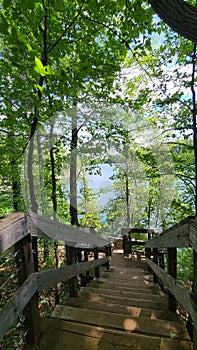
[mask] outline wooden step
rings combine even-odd
[[[105,271],[109,273],[111,273],[115,272],[113,273],[119,272],[127,274],[149,274],[149,272],[144,270],[145,269],[139,268],[124,267],[120,267],[114,266],[116,267],[111,266],[108,270]]]
[[[109,272],[104,272],[101,278],[95,280],[90,282],[87,287],[81,290],[78,298],[68,298],[64,305],[57,305],[50,320],[43,319],[44,335],[41,340],[39,350],[63,350],[67,349],[80,350],[192,350],[193,346],[189,339],[186,328],[176,315],[167,311],[167,300],[165,295],[160,291],[156,287],[152,282],[152,276],[145,272],[140,268],[133,269],[129,265],[139,266],[129,259],[125,259],[121,256],[116,256],[114,262],[112,258],[113,267]]]
[[[112,328],[124,331],[141,333],[145,334],[150,335],[162,336],[170,338],[175,339],[189,340],[188,334],[185,328],[180,324],[173,322],[169,321],[148,319],[143,317],[134,317],[113,313],[114,314],[104,311],[94,311],[83,308],[81,309],[74,307],[67,306],[57,305],[54,310],[52,316],[61,319],[68,320],[73,322],[83,323],[96,326],[101,326],[105,328]]]
[[[89,293],[84,291],[80,292],[79,291],[79,296],[82,298],[93,301],[110,303],[119,304],[130,306],[140,307],[150,309],[163,310],[167,309],[167,304],[160,299],[159,301],[147,300],[139,299],[117,296],[108,295],[96,293]]]
[[[143,284],[139,287],[137,286],[133,286],[133,285],[129,283],[129,284],[122,285],[121,282],[117,281],[117,283],[112,281],[105,282],[102,280],[93,280],[89,282],[88,286],[100,289],[100,288],[113,289],[123,290],[126,292],[133,292],[131,291],[138,293],[146,293],[159,295],[163,294],[155,285],[153,286],[149,286],[145,284]]]
[[[43,320],[43,330],[45,335],[41,340],[39,350],[63,350],[67,349],[80,350],[148,350],[192,350],[192,343],[186,340],[171,339],[154,336],[149,336],[135,333],[131,333],[123,331],[110,329],[106,329],[103,327],[94,326],[72,322],[54,318],[52,318]]]
[[[92,310],[105,311],[113,313],[120,313],[118,314],[128,315],[136,317],[146,317],[152,319],[160,319],[178,322],[179,323],[181,323],[181,321],[177,314],[170,312],[166,310],[162,310],[146,309],[139,307],[130,306],[118,304],[99,302],[83,299],[85,298],[73,298],[69,297],[65,302],[65,305],[70,306],[81,308],[91,309]]]
[[[143,282],[145,278],[143,275],[135,274],[129,275],[118,273],[111,273],[111,274],[106,272],[102,274],[103,279],[104,278],[109,278],[107,279],[112,280],[114,279],[118,280],[118,279],[122,281],[122,280],[129,281],[136,281],[136,282],[138,281]]]
[[[139,286],[139,288],[142,288],[147,287],[154,290],[156,287],[154,283],[146,281],[146,280],[141,281],[141,282],[119,279],[115,279],[115,278],[112,279],[104,277],[103,279],[102,277],[100,278],[95,280],[103,283],[107,285],[121,286],[124,287],[135,287],[135,288]]]
[[[163,300],[167,298],[166,296],[157,294],[146,293],[146,291],[141,292],[133,290],[134,291],[126,291],[122,289],[121,290],[117,289],[111,289],[106,287],[94,288],[90,286],[91,287],[86,287],[84,291],[90,293],[94,293],[105,294],[109,295],[125,297],[129,298],[140,299],[157,301]]]

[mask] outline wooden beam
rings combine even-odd
[[[165,231],[158,235],[158,237],[152,239],[147,242],[146,243],[146,247],[151,248],[178,248],[189,247],[190,245],[190,228],[192,220],[195,217],[189,217],[184,220],[177,224],[176,224],[169,229]]]
[[[91,269],[91,268],[95,268],[99,266],[101,266],[109,262],[110,261],[110,257],[107,257],[100,259],[82,263],[54,269],[49,270],[40,272],[37,273],[38,283],[38,291],[42,291],[43,289],[47,289],[60,282],[64,282]]]
[[[167,257],[168,267],[168,274],[174,278],[175,279],[177,279],[177,249],[175,248],[168,248],[167,251],[168,259]],[[174,297],[171,293],[172,292],[168,292],[168,303],[169,311],[176,312],[177,304],[176,300]]]
[[[91,249],[99,247],[103,247],[107,245],[110,245],[110,241],[103,238],[98,234],[93,235],[77,227],[71,226],[41,216],[31,212],[29,212],[28,215],[31,228],[31,235],[35,237],[41,237],[64,242],[66,246],[82,249]]]
[[[147,263],[151,268],[156,275],[161,279],[163,283],[171,293],[176,299],[178,303],[187,310],[191,317],[195,327],[197,327],[197,307],[195,298],[193,294],[187,289],[181,286],[177,281],[177,280],[164,271],[159,267],[154,264],[151,260],[147,259]]]
[[[0,253],[3,252],[12,246],[27,235],[29,232],[27,217],[25,212],[22,212],[18,213],[13,213],[0,220]]]
[[[32,249],[31,238],[30,234],[15,244],[15,251],[17,252],[16,256],[16,260],[18,272],[18,277],[19,285],[20,287],[33,272],[34,274],[34,269]],[[28,304],[24,307],[24,313],[25,319],[24,324],[26,332],[26,343],[29,345],[38,345],[40,337],[41,331],[40,317],[39,313],[38,304],[38,295],[37,291],[32,297]]]
[[[75,248],[66,246],[66,255],[67,265],[70,266],[76,264],[77,256],[76,257],[77,252]],[[68,283],[69,291],[69,295],[72,297],[77,297],[78,295],[78,285],[77,276],[72,277],[74,278],[69,279]]]
[[[0,341],[2,340],[8,330],[17,319],[19,315],[24,309],[37,290],[37,278],[36,274],[32,274],[23,284],[12,297],[9,301],[0,311]]]
[[[191,246],[195,251],[197,254],[197,219],[193,219],[195,220],[191,220],[190,223],[189,238],[189,242]]]
[[[95,268],[95,277],[99,278],[100,276],[99,266]],[[98,248],[95,248],[94,251],[94,259],[97,260],[98,258]]]

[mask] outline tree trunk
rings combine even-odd
[[[130,211],[129,194],[130,196],[129,189],[129,182],[128,173],[127,171],[125,175],[126,189],[126,204],[127,220],[127,227],[130,227],[131,225]]]
[[[18,164],[18,158],[16,145],[15,140],[14,132],[10,134],[8,134],[11,144],[12,152],[11,160],[12,170],[12,188],[13,206],[15,211],[19,211],[20,209],[21,198],[20,193],[20,180]]]
[[[185,1],[181,0],[148,0],[154,10],[165,23],[173,30],[183,37],[192,41],[196,43],[197,41],[197,8],[196,8]]]
[[[53,219],[56,220],[57,220],[57,202],[56,183],[55,165],[54,150],[52,143],[53,129],[53,125],[51,125],[51,132],[50,137],[51,141],[50,150],[51,172],[52,192],[53,213]],[[54,250],[56,262],[56,268],[60,268],[61,262],[60,264],[59,247],[57,239],[54,243]],[[56,305],[60,303],[61,283],[57,283],[56,287],[55,303]]]
[[[72,129],[71,148],[70,169],[70,207],[71,225],[79,226],[78,218],[77,205],[77,147],[78,137],[77,120],[77,116],[75,115],[73,116],[72,117]]]
[[[197,215],[197,112],[196,99],[195,84],[195,80],[196,62],[197,46],[195,43],[194,45],[194,49],[192,57],[192,78],[191,82],[192,100],[192,112],[193,132],[193,140],[194,152],[195,172],[195,194],[194,192],[195,198],[195,215]]]
[[[28,174],[28,179],[30,196],[30,200],[31,210],[36,213],[38,212],[38,205],[36,200],[34,183],[33,168],[33,160],[34,144],[34,140],[35,132],[37,127],[39,111],[38,110],[36,106],[35,109],[34,119],[31,126],[30,139],[29,143],[28,162],[28,170],[27,168]],[[34,261],[34,266],[36,273],[38,270],[38,249],[37,238],[33,236],[32,241],[32,248],[34,253],[33,257]]]

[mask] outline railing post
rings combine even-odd
[[[168,274],[172,276],[172,277],[176,279],[177,277],[177,248],[167,248],[168,260],[167,258],[168,264]],[[169,291],[168,294],[168,299],[169,311],[176,312],[176,310],[177,306],[176,301],[172,294]]]
[[[106,257],[109,256],[111,256],[112,252],[111,250],[111,246],[106,246],[105,249],[105,253]],[[110,265],[109,261],[106,265],[107,270],[109,270],[110,266]]]
[[[95,268],[95,277],[99,278],[100,276],[99,266]],[[94,251],[94,258],[95,260],[98,259],[98,248],[95,248]]]
[[[22,285],[29,275],[34,272],[33,256],[32,251],[32,247],[31,238],[30,234],[29,234],[16,243],[14,247],[16,254],[16,261],[18,272],[18,277],[19,285]],[[31,300],[27,305],[24,310],[24,317],[25,315],[24,325],[26,332],[26,344],[31,347],[39,344],[41,332],[40,318],[38,306],[38,293],[35,293]]]
[[[71,298],[72,297],[78,297],[78,288],[77,275],[69,280],[68,281],[69,290]],[[71,265],[76,263],[76,249],[72,247],[66,246],[66,250],[67,262],[68,265]]]
[[[151,248],[145,248],[145,252],[146,258],[151,259]],[[148,265],[148,271],[152,271],[150,267]]]
[[[158,248],[153,248],[153,261],[157,266],[158,264]],[[158,283],[158,278],[156,274],[154,272],[153,274],[153,283]]]
[[[158,266],[164,270],[165,270],[164,254],[163,250],[161,253],[160,251],[158,255],[159,261]]]
[[[88,260],[88,252],[86,249],[84,252],[84,256],[85,262],[88,262],[89,258]],[[86,276],[89,276],[90,274],[90,273],[88,270],[86,273]]]

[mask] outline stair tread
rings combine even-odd
[[[72,306],[81,308],[85,308],[93,310],[97,310],[106,311],[113,313],[119,313],[119,314],[135,316],[141,317],[145,317],[153,319],[161,319],[165,320],[174,321],[181,323],[181,321],[177,314],[174,313],[166,310],[147,309],[140,307],[131,306],[119,304],[118,303],[116,304],[108,302],[98,302],[89,300],[85,300],[81,298],[70,297],[65,301],[64,305]]]
[[[102,277],[104,278],[101,278],[93,280],[94,281],[98,281],[106,285],[110,285],[126,287],[145,288],[152,290],[151,289],[155,290],[156,288],[155,284],[146,280],[137,281],[133,280],[133,281],[125,279],[112,278],[112,279],[106,277]]]
[[[117,314],[104,311],[94,311],[83,308],[79,309],[79,308],[69,306],[57,305],[52,315],[54,317],[61,319],[73,321],[97,326],[101,326],[105,328],[112,328],[122,330],[129,332],[134,332],[146,334],[150,335],[150,334],[162,336],[175,339],[189,340],[187,331],[185,327],[179,323],[163,320],[157,320],[149,319],[141,317],[137,317],[126,315]]]
[[[141,307],[146,308],[163,309],[161,310],[167,309],[167,303],[163,302],[162,302],[161,298],[157,301],[149,300],[145,300],[136,298],[132,298],[117,296],[110,295],[98,293],[89,293],[84,291],[79,293],[79,297],[84,298],[87,300],[90,300],[99,302],[116,303],[124,305]]]
[[[122,284],[121,282],[117,281],[107,281],[109,282],[99,279],[94,279],[96,280],[91,280],[88,285],[88,286],[92,287],[101,288],[112,289],[110,288],[121,290],[129,291],[144,292],[154,294],[160,294],[160,291],[155,284],[149,285],[148,285],[144,283],[139,286],[130,284],[131,283]]]
[[[45,318],[43,321],[45,329],[45,337],[41,339],[40,346],[40,350],[57,350],[57,343],[58,345],[58,350],[72,349],[79,350],[123,350],[127,349],[132,350],[140,349],[141,350],[164,350],[168,349],[173,350],[192,350],[192,343],[186,340],[168,339],[155,336],[150,336],[142,334],[131,333],[123,331],[110,329],[83,324],[78,324],[74,322],[52,318],[47,320]]]
[[[65,301],[65,305],[57,305],[50,319],[43,319],[44,333],[40,343],[40,350],[63,350],[71,348],[77,350],[151,350],[193,350],[193,345],[189,338],[187,330],[185,326],[181,321],[176,314],[168,311],[167,298],[152,282],[152,277],[148,272],[143,269],[143,263],[139,265],[131,259],[126,259],[120,256],[112,256],[111,269],[107,272],[103,272],[101,277],[92,281],[78,293],[78,298],[69,298]]]
[[[106,287],[106,285],[104,289],[104,287],[95,288],[91,286],[84,288],[84,292],[93,293],[105,294],[109,295],[126,297],[130,298],[134,298],[148,300],[161,300],[161,298],[164,299],[166,298],[166,295],[158,294],[146,293],[146,291],[136,291],[134,290],[130,291],[126,291],[123,289],[120,290],[116,288],[117,289],[112,289]]]

